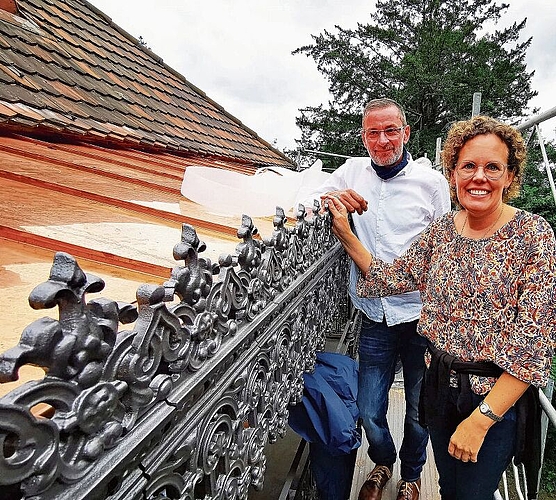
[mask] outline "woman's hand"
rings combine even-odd
[[[352,259],[358,268],[365,274],[369,268],[373,258],[361,243],[352,231],[349,221],[348,210],[339,198],[333,195],[324,198],[323,202],[326,203],[333,218],[332,225],[332,230],[348,254]]]
[[[360,216],[368,207],[367,201],[362,196],[352,189],[346,189],[344,190],[331,191],[321,195],[321,205],[325,204],[327,198],[333,197],[341,201],[341,202],[349,213],[357,212]]]
[[[475,413],[461,422],[450,439],[448,450],[449,454],[455,458],[464,462],[477,462],[477,457],[490,425],[482,419],[488,418],[481,415],[477,420]]]
[[[471,415],[460,423],[451,437],[448,448],[449,454],[458,460],[476,462],[479,451],[484,441],[484,439],[490,427],[495,424],[494,420],[482,414],[477,407],[471,414]],[[484,398],[496,415],[503,416],[517,401],[529,386],[529,384],[519,380],[507,372],[503,372],[498,379],[488,395]]]
[[[342,202],[339,197],[339,196],[331,194],[323,198],[323,204],[328,207],[333,218],[332,225],[332,232],[341,240],[347,236],[349,236],[352,232],[349,220],[349,216],[347,207]]]

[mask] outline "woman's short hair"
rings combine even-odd
[[[494,134],[504,142],[508,149],[508,156],[507,169],[515,175],[511,184],[503,193],[503,201],[505,202],[519,195],[526,158],[526,145],[520,132],[514,127],[487,116],[477,115],[470,119],[454,123],[448,133],[442,152],[442,162],[445,174],[450,185],[452,201],[459,205],[456,194],[455,186],[452,185],[451,179],[462,147],[471,139],[479,135]]]

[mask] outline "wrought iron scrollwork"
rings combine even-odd
[[[222,255],[217,265],[201,255],[207,249],[192,226],[182,225],[181,241],[174,247],[174,258],[184,263],[174,267],[168,280],[160,286],[142,285],[137,291],[137,306],[102,298],[87,300],[89,294],[103,291],[104,281],[83,271],[71,255],[56,253],[49,279],[32,290],[28,301],[34,309],[58,307],[59,319],[42,318],[26,327],[17,346],[0,355],[0,382],[14,381],[21,366],[28,363],[45,369],[45,378],[23,384],[0,399],[0,434],[4,454],[0,462],[0,497],[46,499],[108,498],[189,499],[246,499],[249,487],[262,488],[266,467],[265,446],[286,433],[289,404],[301,401],[304,372],[314,367],[315,351],[323,348],[325,336],[339,316],[338,305],[345,302],[347,265],[338,244],[330,234],[330,221],[327,214],[307,218],[304,206],[299,205],[294,226],[288,226],[284,210],[277,208],[273,234],[267,239],[261,239],[251,217],[243,216],[237,235],[240,240],[233,255]],[[45,404],[48,410],[39,415],[36,408]],[[119,324],[132,324],[131,329],[119,330]]]

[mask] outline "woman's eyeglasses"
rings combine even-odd
[[[455,170],[461,179],[466,180],[475,176],[481,167],[486,178],[493,181],[498,180],[502,177],[508,165],[501,165],[494,162],[490,162],[482,166],[478,166],[472,162],[466,162],[456,166]]]

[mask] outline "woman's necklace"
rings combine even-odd
[[[481,237],[480,239],[484,239],[496,225],[499,221],[505,209],[505,205],[503,203],[499,214],[496,220],[495,221],[487,230]],[[466,210],[466,216],[460,232],[460,236],[462,236],[466,226],[468,218],[468,213]]]

